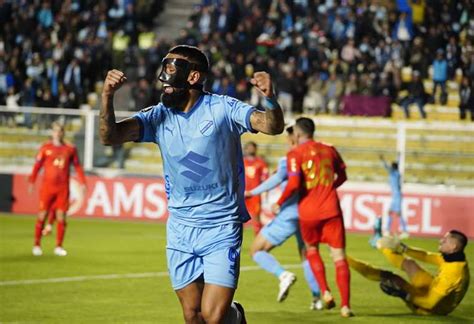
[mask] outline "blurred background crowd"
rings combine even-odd
[[[408,105],[417,104],[422,118],[427,117],[423,106],[429,102],[444,104],[448,101],[449,81],[453,84],[461,106],[472,107],[474,102],[472,83],[474,76],[474,3],[469,0],[401,0],[395,1],[373,0],[205,0],[196,7],[184,29],[177,35],[156,35],[157,16],[163,8],[163,1],[116,0],[110,1],[67,0],[63,1],[0,1],[0,105],[13,105],[75,108],[89,101],[89,93],[97,93],[107,70],[113,67],[124,70],[132,85],[127,109],[139,109],[158,102],[159,86],[155,81],[162,57],[173,44],[181,43],[199,46],[210,57],[213,73],[206,86],[210,91],[235,97],[258,105],[258,97],[248,82],[254,70],[268,70],[274,78],[280,102],[287,113],[341,113],[341,102],[346,95],[386,96],[390,103],[398,103],[409,116]]]

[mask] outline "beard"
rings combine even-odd
[[[169,94],[164,92],[161,95],[161,101],[165,107],[173,109],[183,110],[189,99],[190,98],[190,94],[188,89],[180,89],[174,88],[172,93]]]

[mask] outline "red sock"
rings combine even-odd
[[[35,238],[34,245],[36,246],[40,246],[42,233],[43,225],[43,223],[44,221],[37,219],[35,227]]]
[[[309,262],[311,268],[315,276],[320,287],[321,292],[324,293],[325,291],[329,291],[328,285],[327,283],[324,264],[322,260],[318,250],[317,250],[312,249],[307,252],[307,258]]]
[[[63,219],[63,221],[58,221],[57,224],[57,236],[56,245],[61,248],[64,238],[66,226],[66,223]]]
[[[337,261],[335,264],[336,270],[336,281],[340,292],[341,298],[341,306],[345,306],[350,307],[349,301],[350,297],[350,272],[348,264],[346,259]]]

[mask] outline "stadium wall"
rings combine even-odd
[[[120,177],[108,178],[96,176],[87,176],[87,193],[82,193],[78,180],[72,179],[70,187],[71,191],[69,214],[74,217],[81,217],[138,220],[164,221],[168,217],[166,196],[163,178],[127,177]],[[448,230],[455,228],[459,229],[466,233],[469,237],[474,238],[474,212],[472,206],[474,199],[474,190],[468,189],[460,189],[422,185],[412,185],[406,184],[404,188],[403,211],[404,216],[407,220],[409,232],[416,236],[439,236]],[[349,231],[358,232],[371,232],[375,218],[379,215],[386,215],[390,204],[390,193],[388,185],[368,183],[349,183],[343,185],[339,192],[346,227]],[[38,191],[28,196],[28,184],[26,175],[16,173],[12,177],[12,194],[2,194],[2,199],[13,198],[13,203],[10,203],[12,213],[19,214],[36,214],[38,206]],[[270,193],[263,207],[264,213],[263,217],[266,222],[270,221],[273,217],[269,211],[270,204],[280,195],[277,189]],[[1,202],[0,206],[8,206]]]

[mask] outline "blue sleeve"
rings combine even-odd
[[[256,111],[256,108],[243,102],[231,97],[223,96],[226,107],[225,111],[230,121],[231,127],[232,130],[238,132],[239,136],[245,132],[250,132],[257,133],[251,126],[250,121],[250,117],[253,112]]]
[[[251,191],[252,195],[259,195],[272,189],[276,187],[286,180],[287,180],[287,174],[286,159],[283,159],[279,161],[277,172],[258,186],[252,190]]]
[[[140,124],[140,132],[139,139],[135,142],[150,142],[157,143],[157,132],[156,132],[158,124],[161,122],[162,111],[160,105],[156,106],[152,106],[144,109],[133,116]]]

